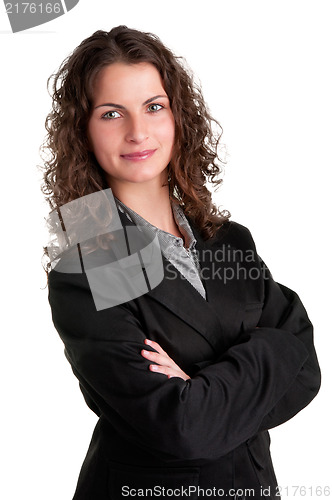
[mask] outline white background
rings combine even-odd
[[[304,497],[321,498],[310,487],[332,485],[330,452],[331,442],[330,420],[331,364],[330,360],[331,258],[331,212],[329,203],[332,165],[331,140],[332,131],[331,8],[329,1],[255,1],[207,0],[203,2],[171,0],[166,2],[146,1],[81,0],[69,13],[45,25],[13,35],[2,4],[0,13],[1,77],[0,83],[1,155],[2,286],[1,357],[1,448],[3,460],[0,496],[5,500],[71,500],[78,475],[97,418],[86,406],[70,367],[63,354],[63,346],[53,326],[47,298],[46,277],[41,265],[42,246],[48,241],[43,222],[49,210],[40,191],[40,175],[35,167],[40,162],[38,149],[45,135],[44,120],[52,104],[45,87],[47,78],[82,40],[98,29],[108,30],[119,24],[155,33],[177,54],[184,56],[200,80],[208,106],[224,128],[223,140],[229,153],[224,185],[215,197],[216,202],[231,211],[233,219],[249,227],[254,237],[259,252],[272,271],[275,279],[298,292],[315,326],[315,340],[323,375],[322,390],[312,404],[290,421],[272,431],[272,453],[279,484],[289,488],[288,498],[304,498],[292,486],[305,486]]]

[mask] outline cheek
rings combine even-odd
[[[117,145],[117,134],[115,133],[110,134],[106,127],[97,127],[91,126],[88,130],[88,135],[89,143],[96,157],[99,157],[105,154],[112,154],[112,151],[116,149]]]
[[[96,153],[100,150],[101,142],[101,136],[99,128],[96,125],[92,119],[88,125],[87,131],[87,135],[89,143],[91,149],[97,157]]]
[[[170,116],[163,124],[163,125],[160,129],[160,139],[164,142],[167,147],[172,148],[173,146],[175,134],[175,128],[174,119]]]

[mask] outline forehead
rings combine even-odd
[[[136,96],[139,98],[146,96],[150,98],[151,94],[156,94],[161,91],[165,92],[163,83],[157,68],[150,63],[145,63],[134,64],[118,63],[114,63],[103,68],[98,74],[95,79],[93,87],[93,96],[95,101],[99,99],[115,97],[117,96],[128,99]]]

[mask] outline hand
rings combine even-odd
[[[144,358],[158,364],[152,364],[148,367],[151,371],[164,374],[169,378],[176,377],[182,378],[184,380],[191,378],[186,374],[181,369],[168,355],[160,346],[157,342],[152,341],[146,338],[144,343],[150,346],[158,352],[154,352],[146,350],[142,350],[141,353]]]

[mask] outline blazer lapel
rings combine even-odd
[[[206,301],[200,294],[163,255],[164,277],[160,284],[144,295],[156,300],[192,327],[205,338],[218,355],[234,342],[234,338],[238,335],[242,320],[244,308],[244,292],[242,284],[237,279],[229,279],[231,262],[215,262],[216,251],[224,243],[214,239],[206,242],[202,239],[198,231],[190,221],[197,242],[196,247],[201,267],[203,285],[206,291]],[[135,225],[125,215],[119,211],[120,218],[123,225],[128,226]],[[226,272],[226,279],[222,278]]]
[[[147,295],[165,306],[181,319],[187,323],[206,339],[214,350],[218,343],[218,338],[219,320],[213,309],[210,305],[191,284],[181,274],[172,264],[163,257],[164,265],[164,278],[158,286],[150,291]]]
[[[206,292],[207,303],[218,319],[220,327],[217,340],[218,346],[222,345],[223,349],[227,349],[234,341],[240,333],[241,325],[244,315],[246,299],[245,290],[245,282],[242,275],[238,275],[239,254],[230,242],[227,227],[220,232],[219,237],[204,241],[195,226],[191,222],[191,226],[197,241],[196,247],[201,268],[202,279]]]

